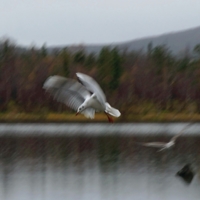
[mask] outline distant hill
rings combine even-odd
[[[108,44],[94,45],[81,44],[79,45],[68,45],[56,46],[50,47],[52,46],[47,46],[47,49],[48,53],[57,52],[58,52],[65,47],[69,50],[73,52],[76,52],[82,49],[83,51],[83,48],[86,53],[93,53],[98,54],[104,46],[108,46],[112,48],[117,46],[119,50],[126,50],[127,52],[134,51],[138,51],[142,50],[144,53],[147,49],[148,44],[152,43],[153,48],[154,47],[160,45],[166,45],[173,54],[177,55],[183,52],[187,49],[187,51],[192,51],[197,44],[200,44],[200,26],[198,27],[181,31],[173,32],[160,35],[156,36],[148,37],[125,42]],[[27,50],[27,48],[25,47],[17,46],[18,51],[22,53],[23,52]],[[1,49],[1,44],[0,47]]]
[[[192,51],[194,47],[198,44],[200,44],[200,27],[195,28],[182,31],[174,32],[161,35],[157,36],[151,37],[135,40],[120,44],[117,46],[121,49],[127,48],[128,51],[137,50],[146,50],[149,43],[151,42],[154,47],[156,46],[165,44],[174,54],[178,54],[187,49]]]
[[[195,28],[181,31],[163,34],[162,35],[143,38],[125,42],[119,43],[110,44],[98,45],[90,45],[84,44],[84,46],[73,45],[73,46],[66,46],[69,50],[73,51],[77,51],[84,48],[84,50],[88,53],[99,53],[101,49],[105,46],[116,47],[121,50],[125,50],[125,49],[129,52],[134,50],[135,51],[141,50],[146,51],[149,43],[152,43],[153,47],[165,44],[174,54],[178,54],[186,50],[187,47],[187,49],[192,51],[195,45],[200,44],[200,26]],[[51,47],[47,49],[50,51],[57,50],[64,47]]]

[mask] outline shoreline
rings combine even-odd
[[[0,123],[106,123],[110,124],[107,119],[107,117],[103,114],[96,114],[94,119],[89,119],[83,116],[84,115],[76,116],[74,114],[68,113],[50,113],[46,114],[40,113],[42,114],[28,113],[0,113]],[[200,122],[200,114],[174,113],[159,113],[161,114],[154,113],[150,113],[145,115],[139,114],[135,114],[123,115],[123,112],[121,117],[117,118],[112,117],[114,121],[114,123],[167,123],[188,122]]]
[[[162,136],[167,135],[165,136],[170,136],[174,135],[178,133],[191,122],[178,122],[176,123],[123,123],[119,124],[119,123],[115,124],[105,123],[92,123],[94,124],[86,123],[59,123],[61,124],[55,123],[48,124],[46,123],[36,123],[38,124],[32,123],[4,123],[0,124],[0,136],[26,136],[30,135],[39,136],[92,136],[90,137],[97,136],[134,136],[138,135],[142,136],[143,135]],[[199,136],[200,132],[199,133],[200,127],[200,123],[192,123],[185,131],[184,135],[194,135]]]

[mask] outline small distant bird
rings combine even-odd
[[[181,170],[176,173],[176,175],[182,177],[180,178],[184,178],[182,179],[187,183],[191,183],[191,181],[192,181],[195,174],[194,173],[190,164],[186,164]]]
[[[190,125],[192,124],[189,124],[181,130],[180,133],[179,133],[173,137],[172,137],[170,141],[166,143],[162,142],[152,142],[142,143],[138,143],[136,144],[141,144],[139,145],[150,147],[160,148],[162,149],[158,150],[158,152],[168,149],[176,144],[175,143],[176,139],[183,133],[183,131]]]
[[[80,82],[76,81],[77,80],[62,77],[57,75],[51,76],[46,80],[43,86],[43,88],[53,96],[59,102],[65,103],[68,106],[73,109],[77,112],[76,115],[80,113],[84,115],[85,115],[85,117],[93,119],[95,115],[95,112],[104,112],[107,116],[109,122],[113,122],[113,120],[109,115],[116,117],[118,117],[122,114],[118,110],[110,106],[110,105],[107,101],[106,103],[106,98],[104,93],[98,84],[94,79],[87,75],[82,73],[76,73],[77,77]]]

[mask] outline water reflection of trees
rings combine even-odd
[[[91,137],[87,136],[65,137],[56,136],[50,137],[41,136],[41,137],[8,137],[1,137],[0,144],[0,159],[1,165],[14,167],[16,163],[22,160],[26,160],[26,163],[30,165],[40,165],[44,167],[41,163],[47,162],[57,166],[65,164],[66,165],[71,164],[75,166],[84,165],[85,161],[89,162],[91,166],[95,163],[99,163],[99,166],[104,168],[112,166],[116,166],[131,163],[132,167],[147,164],[153,167],[162,165],[166,163],[180,162],[194,162],[200,165],[200,154],[199,139],[196,135],[192,137],[188,136],[183,136],[178,139],[176,144],[172,149],[158,153],[156,148],[151,148],[138,145],[136,142],[159,141],[168,141],[171,137],[163,136],[113,136],[109,136]]]

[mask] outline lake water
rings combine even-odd
[[[111,125],[103,124],[0,124],[0,199],[3,200],[98,200],[158,200],[162,199],[167,200],[198,200],[200,196],[200,124],[196,123],[190,126],[181,137],[177,139],[177,144],[171,149],[159,153],[156,149],[137,145],[135,142],[160,141],[166,142],[173,136],[189,123],[157,124],[133,124],[129,124],[115,124]],[[179,177],[175,175],[184,165],[190,163],[195,173],[194,180],[189,184]]]

